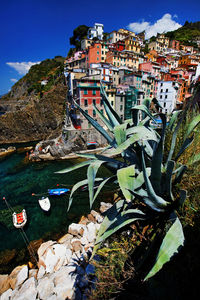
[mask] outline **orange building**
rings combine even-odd
[[[86,54],[86,68],[89,68],[91,63],[100,63],[101,61],[101,55],[102,47],[101,43],[94,43],[93,45],[89,46],[89,47]]]

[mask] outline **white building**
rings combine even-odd
[[[95,38],[95,37],[99,40],[103,40],[104,27],[103,24],[95,23],[94,27],[89,28],[88,31],[88,38],[91,39]]]
[[[113,68],[108,64],[101,64],[93,63],[90,66],[89,70],[88,68],[88,74],[91,78],[100,80],[104,82],[110,83],[112,82],[113,72]]]
[[[163,108],[161,111],[163,113],[169,114],[176,108],[177,94],[178,96],[179,87],[179,83],[175,81],[160,81],[158,82],[157,95],[157,99],[160,103]]]

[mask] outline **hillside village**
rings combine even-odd
[[[95,110],[94,105],[98,108],[99,111],[104,112],[103,103],[101,102],[100,87],[100,82],[104,86],[109,100],[112,106],[120,116],[122,120],[130,118],[131,114],[131,107],[140,104],[146,98],[156,98],[160,103],[162,107],[161,112],[169,114],[175,110],[183,107],[191,98],[194,88],[195,83],[199,82],[200,68],[200,36],[195,40],[197,47],[191,46],[190,40],[186,46],[177,40],[172,40],[165,34],[157,34],[157,37],[147,43],[144,33],[138,34],[125,29],[114,30],[108,34],[104,35],[104,28],[103,24],[95,23],[93,27],[88,29],[88,33],[87,38],[81,40],[81,50],[76,52],[65,60],[65,72],[66,82],[68,86],[67,105],[67,116],[65,122],[66,129],[73,124],[76,129],[87,129],[91,127],[85,119],[74,107],[72,99],[78,103],[84,111],[101,123]]]

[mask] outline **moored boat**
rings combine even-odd
[[[50,201],[48,197],[44,198],[46,197],[41,197],[43,198],[38,200],[38,201],[41,208],[45,211],[49,211],[51,206]]]
[[[66,188],[59,188],[55,189],[48,189],[49,196],[50,195],[55,195],[59,196],[64,194],[70,191],[70,189]]]
[[[25,225],[27,221],[27,217],[25,209],[23,209],[22,212],[18,213],[15,212],[12,214],[13,218],[13,225],[17,228],[21,228],[25,226],[23,225]]]

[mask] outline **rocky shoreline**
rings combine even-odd
[[[93,210],[90,213],[87,217],[82,217],[78,224],[74,223],[71,224],[68,229],[68,233],[55,242],[51,240],[41,244],[37,252],[38,258],[36,267],[31,263],[17,267],[9,274],[0,275],[0,300],[41,300],[55,300],[74,299],[81,300],[86,299],[91,290],[94,285],[94,266],[89,261],[94,245],[97,233],[103,220],[103,213],[112,206],[110,203],[101,202],[100,209],[100,213]]]

